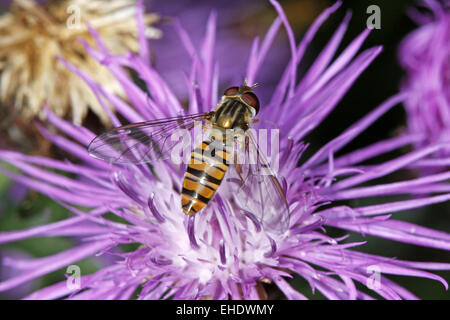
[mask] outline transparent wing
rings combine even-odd
[[[281,234],[285,232],[289,226],[289,208],[284,191],[275,173],[271,168],[262,150],[260,150],[255,138],[249,129],[239,143],[235,144],[233,164],[229,174],[228,179],[233,190],[237,204],[243,209],[254,216],[262,225],[265,231]]]
[[[145,163],[168,158],[174,146],[180,141],[172,139],[172,135],[179,129],[191,130],[194,126],[196,121],[210,120],[214,112],[196,114],[131,124],[115,128],[98,136],[92,140],[88,147],[88,152],[92,157],[114,163]]]

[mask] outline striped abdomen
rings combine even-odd
[[[183,210],[188,215],[196,213],[205,207],[214,195],[223,179],[228,168],[228,163],[230,155],[228,147],[222,143],[212,143],[209,139],[202,142],[193,152],[184,177],[182,193],[181,197]]]

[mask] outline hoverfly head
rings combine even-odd
[[[247,85],[247,79],[244,80],[244,85],[238,86],[240,87],[234,86],[229,88],[225,90],[223,96],[227,98],[235,98],[241,100],[244,104],[253,109],[255,116],[259,111],[260,106],[259,99],[253,91],[254,86],[255,87],[259,85],[257,83],[250,86]]]

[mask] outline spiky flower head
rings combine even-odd
[[[111,74],[109,70],[89,56],[77,39],[83,39],[93,44],[93,39],[88,29],[89,25],[97,30],[101,36],[106,47],[114,54],[123,54],[130,50],[137,53],[139,47],[135,6],[136,0],[109,1],[105,0],[50,0],[44,6],[33,0],[14,0],[11,5],[11,11],[0,17],[0,98],[4,106],[10,104],[15,109],[8,112],[18,113],[27,120],[38,114],[42,115],[44,103],[59,116],[70,116],[75,123],[81,123],[90,108],[104,123],[108,123],[109,119],[96,98],[85,82],[70,72],[58,61],[57,57],[62,57],[85,72],[89,73],[98,83],[113,94],[124,97],[124,91]],[[151,26],[160,19],[156,14],[146,14],[144,19],[147,25],[145,37],[156,38],[160,36],[160,31]]]
[[[408,34],[401,44],[399,51],[399,59],[407,73],[402,85],[402,90],[408,95],[404,103],[408,118],[408,130],[423,137],[417,145],[422,146],[437,142],[450,142],[450,1],[427,0],[422,2],[426,10],[422,12],[415,9],[411,11],[411,17],[420,25],[417,29]],[[448,166],[450,162],[443,159],[450,154],[448,150],[441,152],[438,157],[442,158],[428,162],[427,166],[442,167]]]
[[[369,183],[406,167],[439,150],[441,145],[431,145],[386,161],[362,166],[363,162],[416,141],[410,135],[379,142],[348,154],[335,155],[382,115],[405,98],[396,94],[363,118],[298,165],[306,146],[302,141],[333,109],[351,85],[381,51],[379,46],[357,53],[370,31],[365,29],[333,60],[350,21],[349,13],[299,82],[296,72],[307,47],[322,24],[341,4],[335,4],[320,15],[299,44],[295,43],[294,34],[279,3],[271,1],[279,14],[264,38],[253,42],[246,75],[249,84],[257,81],[259,70],[264,67],[265,57],[281,25],[286,29],[292,55],[270,100],[263,102],[258,116],[260,123],[271,120],[280,126],[280,176],[290,209],[289,230],[281,233],[269,233],[254,216],[259,213],[243,211],[229,194],[220,191],[201,213],[187,217],[180,206],[180,191],[184,169],[169,162],[120,166],[90,158],[85,148],[96,135],[85,128],[63,120],[49,110],[47,119],[69,137],[64,137],[51,133],[41,126],[41,132],[55,144],[80,159],[79,163],[27,156],[17,152],[1,151],[0,158],[21,170],[18,174],[3,168],[2,172],[13,179],[50,197],[70,209],[74,216],[61,221],[28,229],[0,233],[0,244],[28,238],[62,236],[76,237],[78,245],[69,250],[47,257],[32,259],[5,257],[2,264],[21,272],[0,282],[0,291],[5,291],[93,255],[110,255],[109,264],[93,274],[81,275],[78,287],[69,285],[66,280],[35,292],[27,298],[44,299],[67,297],[75,299],[127,299],[136,294],[141,299],[258,299],[267,297],[264,284],[273,283],[290,299],[306,299],[305,295],[293,289],[287,281],[295,274],[307,280],[313,292],[317,290],[329,299],[416,298],[413,294],[388,278],[390,274],[437,279],[447,287],[445,280],[425,270],[450,269],[450,264],[408,261],[363,253],[351,248],[364,245],[332,237],[325,230],[330,226],[401,242],[446,250],[450,250],[450,234],[393,219],[391,215],[402,211],[448,200],[450,195],[421,196],[423,190],[449,178],[449,173],[385,184]],[[73,65],[65,61],[66,66],[85,80],[99,98],[110,102],[127,121],[134,122],[177,115],[185,110],[164,80],[140,55],[112,56],[102,44],[97,51],[86,44],[89,54],[106,65],[122,85],[133,107],[114,96]],[[214,56],[216,14],[211,14],[203,44],[198,50],[180,24],[174,25],[192,60],[192,69],[186,85],[190,98],[186,113],[207,111],[218,102],[218,70]],[[148,87],[148,96],[123,72],[123,67],[135,69]],[[336,201],[366,198],[379,199],[376,205],[350,207]],[[119,249],[121,244],[138,244],[137,248],[125,251]],[[110,112],[111,121],[117,126],[122,123]],[[396,195],[396,201],[386,201],[386,195]],[[364,292],[356,283],[368,288]],[[106,213],[117,215],[112,220]]]

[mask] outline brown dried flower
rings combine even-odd
[[[108,118],[90,89],[79,77],[69,71],[56,57],[60,56],[91,76],[105,88],[115,94],[122,96],[121,87],[106,68],[91,58],[77,38],[82,38],[95,47],[93,39],[87,28],[86,22],[97,30],[109,50],[114,54],[122,54],[129,50],[136,52],[139,45],[137,37],[136,8],[136,0],[50,0],[45,5],[41,5],[32,0],[13,0],[10,11],[0,17],[0,99],[4,106],[13,107],[7,112],[19,115],[21,119],[26,121],[36,115],[42,115],[41,110],[45,104],[59,116],[70,116],[75,123],[81,123],[90,108],[104,123],[108,123]],[[156,14],[145,14],[147,26],[146,34],[150,38],[158,38],[161,31],[151,26],[160,19]]]

